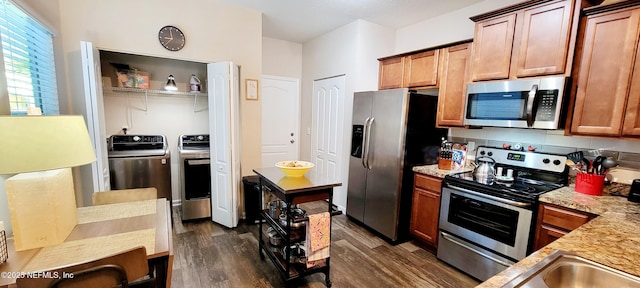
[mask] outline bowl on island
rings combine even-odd
[[[276,163],[275,162],[275,166],[281,170],[286,176],[291,177],[301,177],[312,168],[316,165],[312,163],[304,161],[281,161]]]

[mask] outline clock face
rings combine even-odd
[[[159,41],[161,45],[165,48],[170,51],[176,51],[180,50],[184,47],[185,43],[185,37],[182,31],[178,28],[174,26],[165,26],[159,30],[158,35]]]

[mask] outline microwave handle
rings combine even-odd
[[[527,119],[527,125],[528,127],[532,127],[535,119],[535,116],[534,105],[536,101],[536,96],[538,89],[538,84],[533,84],[529,93],[529,94],[527,102],[527,109],[526,113]]]

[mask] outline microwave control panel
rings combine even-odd
[[[537,101],[537,107],[535,121],[555,121],[555,115],[558,96],[558,90],[538,90]]]

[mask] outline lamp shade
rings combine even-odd
[[[78,166],[90,163],[97,159],[83,117],[75,116],[0,116],[0,174],[11,174],[40,171]]]

